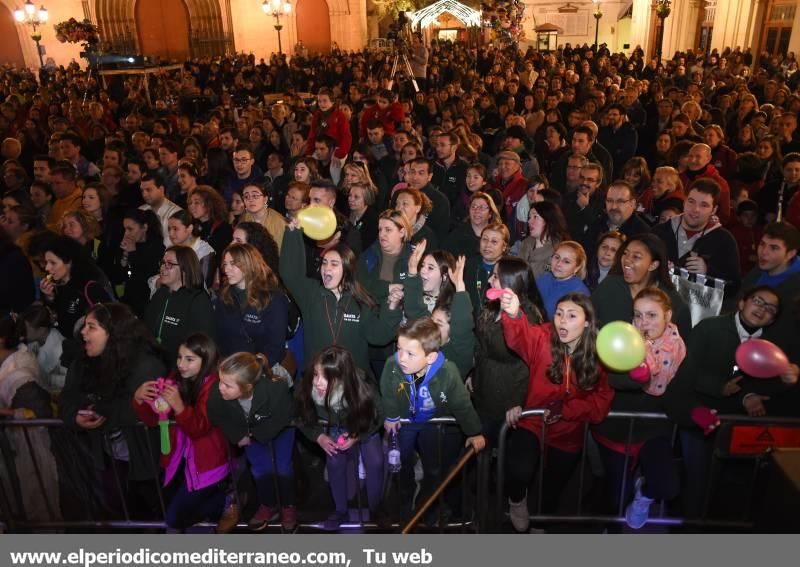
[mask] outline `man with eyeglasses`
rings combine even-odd
[[[689,186],[683,214],[675,216],[667,222],[655,226],[652,231],[665,243],[670,262],[695,274],[701,274],[726,281],[725,293],[727,297],[734,297],[739,288],[741,277],[738,247],[732,234],[722,226],[716,216],[720,200],[720,187],[713,179],[701,178]]]
[[[586,233],[603,215],[602,191],[598,191],[603,183],[603,170],[599,164],[589,163],[585,157],[575,155],[570,157],[568,168],[577,168],[577,187],[573,193],[563,195],[563,211],[569,227],[570,233],[575,240],[582,242]]]
[[[223,196],[227,204],[230,204],[234,192],[241,192],[247,185],[263,185],[264,181],[264,176],[262,171],[255,163],[253,150],[249,144],[241,143],[237,147],[233,154],[233,164],[235,175],[230,178],[223,189]]]
[[[765,228],[757,250],[758,265],[746,275],[743,281],[743,288],[747,289],[756,285],[769,285],[773,287],[780,298],[782,305],[794,306],[800,298],[800,259],[797,255],[800,248],[800,230],[787,223],[771,223]],[[800,359],[800,334],[792,308],[788,308],[779,314],[775,322],[766,333],[765,337],[779,345],[793,361]]]
[[[629,183],[623,180],[617,180],[610,185],[607,191],[605,199],[605,212],[586,232],[583,243],[589,257],[593,257],[596,252],[597,241],[602,234],[611,231],[617,231],[629,238],[635,235],[650,232],[650,226],[636,213],[636,205],[637,201],[635,191]]]
[[[743,342],[754,339],[768,337],[768,332],[783,309],[790,309],[790,306],[783,305],[775,289],[770,286],[760,285],[747,290],[738,302],[735,312],[703,320],[694,328],[687,344],[687,356],[674,380],[683,387],[691,383],[701,402],[721,413],[746,413],[751,416],[778,415],[798,412],[786,401],[798,398],[798,366],[794,364],[773,380],[754,379],[741,370],[736,364],[736,351]]]

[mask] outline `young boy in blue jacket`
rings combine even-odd
[[[423,464],[424,477],[418,503],[422,503],[457,460],[462,443],[462,433],[467,436],[467,445],[480,452],[485,446],[485,439],[481,434],[481,424],[456,366],[441,354],[441,335],[438,327],[430,317],[404,322],[399,328],[396,354],[387,360],[381,378],[382,400],[385,418],[384,427],[389,435],[397,434],[401,456],[399,487],[403,518],[411,515],[414,490],[414,456],[417,451]],[[428,423],[432,418],[455,417],[458,427],[445,426],[440,429]],[[449,488],[444,495],[450,508],[458,507],[457,492]],[[441,459],[438,438],[441,433]],[[401,423],[400,419],[407,419],[410,423]]]

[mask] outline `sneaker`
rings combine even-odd
[[[528,531],[530,523],[530,517],[526,495],[521,501],[516,503],[509,499],[509,513],[512,525],[517,532],[523,533]]]
[[[229,533],[237,526],[240,516],[239,507],[236,503],[232,503],[224,510],[216,526],[216,533],[221,534]]]
[[[297,529],[296,510],[296,506],[286,506],[281,508],[280,517],[281,525],[284,531],[289,533],[293,533]]]
[[[338,531],[341,525],[347,521],[348,517],[348,512],[334,512],[324,521],[322,529],[325,531]]]
[[[278,511],[272,507],[264,505],[260,505],[255,514],[248,523],[249,528],[254,531],[262,531],[268,526],[269,522],[275,520],[278,516]]]
[[[654,500],[643,495],[641,491],[643,483],[643,477],[638,477],[635,482],[635,495],[633,500],[627,507],[625,513],[626,522],[629,527],[633,529],[640,529],[646,524],[649,517],[650,506]]]

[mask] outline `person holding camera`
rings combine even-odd
[[[415,32],[412,37],[412,41],[409,60],[410,66],[420,91],[427,91],[427,70],[429,53],[423,42],[421,34]]]

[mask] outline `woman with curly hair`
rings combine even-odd
[[[209,243],[219,258],[232,239],[232,228],[228,221],[228,210],[223,198],[219,193],[211,187],[206,185],[199,185],[193,189],[187,200],[187,209],[194,219],[201,239]]]
[[[118,511],[122,508],[114,479],[121,483],[133,517],[151,517],[159,511],[158,499],[152,483],[158,479],[153,464],[158,462],[158,433],[156,429],[139,427],[132,403],[133,393],[145,382],[165,375],[166,369],[160,357],[157,345],[145,326],[126,305],[119,303],[98,303],[88,310],[80,334],[84,348],[70,366],[59,401],[59,414],[66,426],[77,432],[77,439],[83,444],[90,459],[89,474],[96,476],[92,485],[102,494],[89,494],[82,500],[92,508],[101,506]]]

